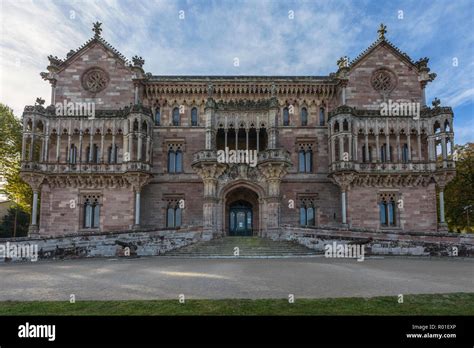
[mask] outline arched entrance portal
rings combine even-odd
[[[245,201],[236,201],[230,205],[229,212],[229,236],[253,236],[253,212],[252,205]]]
[[[259,214],[260,213],[259,198],[257,193],[245,186],[237,186],[225,195],[224,224],[224,230],[226,235],[235,236],[253,236],[259,234],[260,223]]]

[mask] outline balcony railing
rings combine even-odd
[[[433,172],[438,169],[451,168],[455,168],[454,161],[447,160],[442,162],[424,162],[414,161],[406,163],[402,162],[383,162],[362,163],[350,161],[340,161],[331,163],[330,168],[332,172],[348,170],[360,172],[394,173],[397,172]]]
[[[21,171],[37,171],[47,173],[75,173],[73,174],[82,173],[123,173],[133,171],[150,171],[151,165],[148,163],[136,161],[132,161],[120,163],[79,163],[73,164],[67,163],[33,162],[25,161],[21,163]]]

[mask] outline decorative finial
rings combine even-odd
[[[433,107],[435,108],[439,107],[440,103],[441,103],[440,98],[439,100],[436,96],[432,102]]]
[[[212,83],[209,83],[207,88],[208,92],[208,98],[212,98],[212,97],[214,90],[214,85],[213,87]]]
[[[277,89],[275,83],[272,83],[271,88],[271,97],[275,97],[276,95],[276,93]]]
[[[337,62],[337,64],[340,70],[342,68],[348,67],[349,63],[349,58],[347,56],[343,56],[345,57],[341,57]]]
[[[132,56],[133,65],[137,67],[141,67],[140,68],[144,66],[145,60],[143,58],[136,55],[133,58]]]
[[[385,33],[387,33],[386,27],[387,28],[382,22],[380,25],[380,27],[378,31],[377,31],[379,35],[378,39],[384,40],[385,38]]]
[[[102,29],[101,27],[102,23],[101,23],[97,21],[98,22],[93,23],[93,27],[92,31],[95,33],[95,37],[97,38],[100,37]]]
[[[45,102],[45,100],[40,97],[39,97],[37,98],[36,99],[36,103],[37,105],[41,105],[42,106]]]

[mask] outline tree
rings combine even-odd
[[[445,200],[446,216],[450,231],[462,231],[473,232],[472,226],[474,221],[474,143],[469,143],[462,146],[457,145],[454,149],[454,157],[456,161],[456,177],[446,186],[445,193]]]
[[[20,168],[22,141],[22,125],[20,120],[14,116],[12,109],[5,105],[0,103],[0,172],[7,182],[1,191],[14,203],[13,212],[17,211],[17,217],[19,212],[30,214],[31,210],[32,191],[28,184],[21,179],[20,174]],[[11,232],[13,235],[13,228]]]
[[[29,218],[29,214],[25,212],[18,206],[14,206],[9,209],[7,214],[2,218],[0,226],[0,238],[17,237],[23,237],[28,235]]]

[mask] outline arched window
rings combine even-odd
[[[301,173],[311,173],[312,171],[312,150],[310,149],[306,150],[302,149],[298,152],[298,171]]]
[[[301,204],[300,209],[300,225],[305,226],[315,226],[315,208],[312,202],[304,202],[304,200]]]
[[[108,149],[108,154],[107,159],[108,157],[108,163],[117,163],[118,159],[118,147],[116,144],[113,149],[112,144]]]
[[[299,164],[298,169],[299,167],[299,172],[305,172],[305,151],[302,149],[301,149],[298,154],[298,160]]]
[[[179,149],[175,154],[176,155],[175,164],[175,172],[177,173],[181,173],[182,171],[182,157],[183,159],[182,153]]]
[[[179,126],[180,124],[180,118],[179,109],[180,108],[176,107],[173,109],[172,116],[172,122],[173,126]]]
[[[404,163],[408,163],[409,158],[408,153],[408,145],[406,144],[404,144],[402,148],[402,162]]]
[[[367,158],[366,151],[366,147],[364,144],[362,147],[362,159],[364,163],[371,162],[372,162],[372,149],[370,145],[368,148],[368,156]]]
[[[155,113],[155,125],[160,126],[161,122],[161,116],[160,109],[161,108],[157,107]]]
[[[337,120],[334,124],[334,130],[335,134],[337,132],[339,132],[339,123]]]
[[[285,107],[283,110],[283,126],[289,126],[289,111],[288,107]]]
[[[343,131],[348,131],[349,127],[348,121],[346,120],[344,120],[343,123]]]
[[[308,124],[308,113],[306,107],[303,107],[301,110],[301,126],[307,126]]]
[[[99,228],[100,216],[100,206],[98,200],[98,198],[94,197],[86,197],[83,207],[83,228]]]
[[[175,173],[175,164],[176,156],[174,151],[173,150],[169,150],[168,153],[168,173]]]
[[[69,154],[69,163],[72,164],[76,164],[77,162],[77,147],[73,144],[71,144]]]
[[[380,196],[379,206],[380,222],[381,226],[386,227],[393,227],[397,225],[396,220],[396,205],[395,194],[391,193],[381,193]]]
[[[444,131],[446,132],[450,132],[451,130],[451,128],[448,120],[446,120],[444,124]]]
[[[193,126],[197,126],[198,124],[198,112],[196,107],[193,107],[191,111],[191,125]]]
[[[168,206],[167,210],[166,219],[166,227],[171,228],[179,228],[182,224],[182,213],[181,209],[178,204],[172,204],[171,202]]]
[[[325,124],[325,111],[323,107],[321,107],[319,111],[319,124],[320,126],[324,126]]]
[[[183,171],[183,155],[182,151],[178,149],[179,150],[173,151],[171,148],[168,152],[168,173],[182,173]]]

